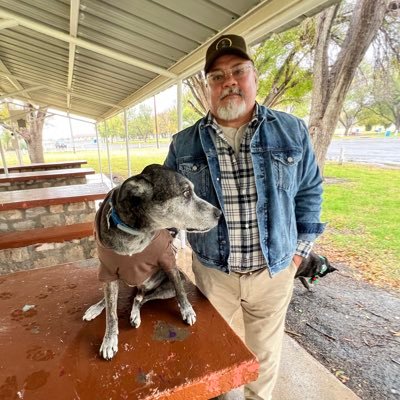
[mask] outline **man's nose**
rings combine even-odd
[[[225,71],[224,76],[224,86],[230,86],[235,85],[237,84],[237,80],[233,77],[232,71]]]

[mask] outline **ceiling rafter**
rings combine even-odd
[[[67,34],[59,30],[52,28],[41,23],[36,22],[30,19],[17,14],[0,8],[0,17],[17,21],[19,25],[20,25],[35,31],[54,38],[68,43],[72,43],[78,46],[105,56],[155,73],[164,76],[171,78],[176,78],[176,75],[167,70],[146,62],[142,61],[138,59],[116,51],[79,38],[74,38]]]
[[[69,43],[69,57],[68,66],[67,89],[67,108],[70,108],[71,104],[71,96],[69,92],[72,90],[72,82],[74,70],[75,59],[76,49],[76,45],[73,43]],[[71,0],[70,7],[70,37],[76,38],[77,36],[79,20],[79,14],[80,0]]]

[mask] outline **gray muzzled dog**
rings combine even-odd
[[[117,309],[119,278],[130,286],[137,286],[137,293],[133,301],[130,319],[131,323],[135,328],[141,324],[140,307],[149,300],[170,298],[176,296],[183,320],[192,325],[196,320],[196,315],[187,298],[182,282],[180,273],[175,263],[175,254],[172,250],[172,238],[166,229],[171,227],[192,232],[205,232],[216,226],[221,213],[218,209],[200,198],[193,192],[193,184],[183,176],[160,165],[153,164],[145,168],[141,174],[129,178],[119,186],[111,190],[97,212],[95,232],[100,262],[99,278],[104,282],[104,298],[92,306],[85,312],[83,319],[88,321],[94,319],[106,308],[106,328],[100,352],[103,358],[110,359],[118,352],[118,324]],[[150,267],[144,275],[143,266],[146,262]],[[135,268],[139,270],[137,278]]]

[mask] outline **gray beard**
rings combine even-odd
[[[216,111],[216,115],[219,119],[227,121],[229,121],[237,119],[243,116],[246,112],[246,105],[244,100],[243,97],[238,105],[237,105],[235,100],[230,100],[226,106],[220,106]]]

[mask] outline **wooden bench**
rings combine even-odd
[[[7,176],[4,175],[0,176],[0,191],[9,191],[40,187],[62,186],[83,183],[86,181],[86,176],[96,172],[91,168],[68,168],[66,169],[40,171],[31,171],[27,172],[11,173]]]
[[[119,326],[119,351],[111,361],[105,361],[98,355],[105,328],[105,313],[90,322],[81,321],[84,311],[102,297],[101,285],[97,278],[97,260],[66,264],[0,276],[2,328],[0,347],[2,366],[0,373],[1,389],[9,398],[79,400],[106,399],[206,400],[256,379],[258,371],[258,364],[255,357],[197,288],[189,282],[184,283],[189,299],[197,315],[197,322],[191,327],[183,322],[175,299],[151,301],[142,307],[142,325],[136,330],[129,323],[130,305],[129,301],[130,291],[121,291]]]
[[[44,243],[60,243],[91,236],[93,233],[93,222],[86,222],[69,225],[42,228],[38,228],[24,231],[17,231],[4,233],[0,233],[0,250],[15,248],[19,248]]]
[[[95,200],[103,200],[109,190],[108,186],[102,183],[81,184],[62,187],[31,189],[0,193],[0,274],[40,267],[92,257],[96,254],[93,236],[93,223],[96,210]]]
[[[41,188],[29,189],[5,192],[0,192],[0,212],[3,211],[21,209],[26,209],[36,207],[41,207],[51,205],[73,203],[103,199],[110,189],[105,183],[88,183],[86,184],[64,186],[60,186],[49,188]]]
[[[9,173],[18,172],[38,171],[49,170],[59,169],[74,168],[80,168],[83,164],[87,164],[87,160],[73,160],[69,161],[65,161],[45,163],[36,163],[25,165],[21,165],[11,166],[7,167]],[[6,173],[4,167],[0,167],[0,174]]]

